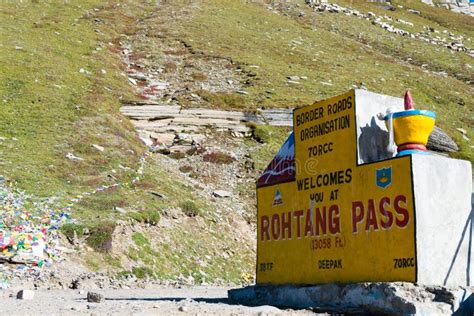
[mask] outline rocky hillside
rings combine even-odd
[[[34,279],[39,283],[72,286],[97,278],[103,286],[126,284],[152,279],[184,283],[240,283],[253,281],[255,254],[255,180],[290,131],[284,122],[288,111],[272,111],[270,119],[263,119],[269,109],[286,109],[320,100],[356,87],[400,97],[407,88],[411,88],[418,107],[437,111],[438,123],[458,144],[461,150],[453,156],[474,160],[473,136],[473,55],[474,21],[472,17],[413,1],[393,1],[390,5],[360,1],[337,1],[322,5],[307,1],[264,1],[260,3],[224,0],[190,3],[170,1],[108,1],[88,0],[75,3],[57,4],[40,1],[28,3],[2,3],[0,7],[0,161],[2,212],[2,236],[12,236],[12,215],[27,213],[43,215],[27,217],[15,226],[23,234],[42,233],[49,248],[42,261],[35,257],[33,249],[42,243],[31,243],[18,247],[25,235],[0,239],[3,253],[0,277],[9,282],[18,275],[17,271],[42,262],[51,267],[35,267]],[[150,106],[154,115],[135,117],[134,107]],[[28,259],[11,259],[23,251]],[[212,120],[203,119],[202,113],[212,113]],[[239,117],[233,124],[228,116]]]

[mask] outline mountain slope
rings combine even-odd
[[[122,101],[148,101],[140,82],[130,81],[127,71],[133,66],[141,71],[150,73],[167,88],[155,93],[154,101],[189,107],[242,108],[255,111],[263,107],[294,107],[310,103],[362,86],[374,92],[400,96],[410,87],[419,108],[436,110],[439,124],[458,142],[462,151],[454,155],[474,161],[474,151],[470,140],[473,136],[473,58],[464,51],[456,51],[415,38],[391,33],[369,20],[341,12],[320,12],[300,1],[268,1],[264,4],[225,0],[190,3],[126,1],[115,3],[89,0],[76,4],[31,3],[1,4],[0,14],[0,175],[6,176],[15,186],[41,198],[52,197],[57,209],[67,208],[75,222],[62,228],[76,252],[70,259],[97,271],[104,271],[116,276],[148,277],[222,283],[249,281],[253,272],[255,245],[255,202],[254,181],[287,136],[288,129],[269,127],[255,129],[260,143],[252,139],[239,139],[207,129],[203,132],[209,140],[206,144],[216,161],[205,161],[201,153],[180,160],[149,152],[137,136],[130,122],[118,112]],[[394,2],[394,12],[381,5],[359,1],[336,1],[340,6],[349,7],[365,15],[369,12],[386,22],[414,34],[424,34],[428,37],[461,38],[466,47],[473,45],[474,25],[473,18],[407,0]],[[234,193],[230,199],[215,198],[211,190],[225,188],[227,182]],[[458,129],[466,130],[465,139]]]

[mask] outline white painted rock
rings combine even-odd
[[[104,147],[96,144],[92,144],[91,146],[99,151],[103,152],[105,149]]]
[[[20,290],[17,294],[17,299],[27,300],[31,300],[33,299],[35,294],[34,291],[30,290]]]

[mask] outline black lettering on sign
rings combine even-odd
[[[331,247],[331,238],[323,238],[321,239],[314,239],[310,241],[310,247],[312,250],[325,249],[330,249]]]
[[[324,111],[323,107],[319,107],[319,108],[304,112],[296,116],[296,126],[299,126],[303,124],[309,123],[312,121],[317,120],[324,117]]]
[[[324,192],[317,192],[315,193],[311,193],[310,196],[310,200],[314,201],[315,202],[323,202],[324,198]]]
[[[267,262],[265,263],[260,263],[259,267],[259,271],[262,272],[264,272],[271,271],[273,267],[273,262]]]
[[[321,269],[341,269],[343,268],[342,263],[342,259],[324,259],[318,261],[318,268]]]
[[[348,168],[349,169],[328,172],[328,173],[321,174],[297,180],[297,185],[298,191],[308,190],[317,188],[321,187],[337,185],[346,184],[350,183],[352,180],[352,169]],[[402,213],[402,211],[399,212]]]
[[[308,150],[308,156],[310,157],[321,156],[328,153],[333,151],[333,143],[331,142],[328,143],[320,144],[316,146],[309,147]]]
[[[393,259],[394,263],[394,269],[401,269],[406,268],[415,267],[415,259],[412,257],[408,258],[395,258]]]

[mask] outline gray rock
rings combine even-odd
[[[167,199],[167,196],[159,192],[154,191],[150,191],[149,193],[154,196],[160,198],[158,199],[163,199],[163,200]]]
[[[127,212],[124,208],[118,207],[114,207],[114,210],[119,213],[124,214],[128,213]]]
[[[430,134],[427,145],[427,149],[440,152],[452,152],[459,151],[459,148],[457,144],[442,130],[438,127],[436,125],[432,133]]]
[[[169,148],[165,145],[159,145],[161,146],[157,146],[153,148],[153,152],[155,152],[165,155],[169,155],[171,152]]]
[[[100,303],[104,301],[104,296],[101,294],[93,292],[88,292],[87,295],[87,301],[91,303]]]
[[[412,9],[408,9],[407,12],[412,13],[417,15],[421,15],[421,12],[417,10]]]
[[[224,190],[215,190],[213,193],[214,196],[217,197],[224,198],[231,197],[232,195],[232,193]]]
[[[102,152],[106,149],[105,148],[101,146],[96,144],[92,144],[91,146],[101,152]]]
[[[33,299],[35,294],[34,291],[30,290],[20,290],[17,294],[17,299],[26,300],[31,300]]]

